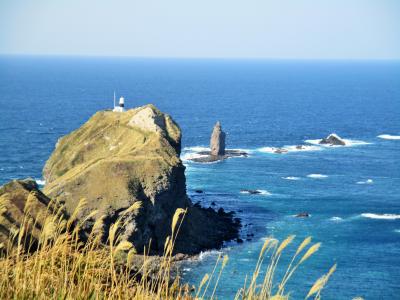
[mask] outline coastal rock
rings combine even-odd
[[[200,156],[188,159],[195,162],[204,163],[208,163],[220,161],[232,157],[247,157],[248,153],[244,151],[238,150],[229,150],[225,149],[225,142],[226,134],[222,130],[219,120],[215,125],[211,136],[210,145],[210,151],[201,151],[197,153]]]
[[[318,143],[321,144],[328,144],[334,146],[345,146],[346,144],[344,140],[342,139],[337,135],[333,133],[327,137],[323,139]]]
[[[295,216],[298,218],[306,218],[310,217],[310,214],[307,212],[303,212],[299,213]]]
[[[215,125],[212,133],[210,143],[211,155],[217,156],[221,156],[225,155],[225,139],[226,135],[224,131],[222,131],[222,128],[220,122],[218,121]]]
[[[253,194],[261,194],[262,192],[258,190],[250,190],[247,189],[239,191],[242,193]]]
[[[213,210],[208,210],[193,205],[186,193],[185,169],[179,157],[181,149],[181,132],[179,127],[170,116],[162,113],[151,104],[121,113],[106,111],[98,112],[80,128],[60,139],[56,148],[46,163],[43,173],[46,183],[44,191],[49,197],[56,198],[65,204],[67,212],[72,213],[81,198],[86,198],[88,205],[82,214],[86,215],[89,211],[98,210],[97,218],[105,214],[105,232],[108,232],[108,226],[118,218],[122,212],[137,201],[142,201],[142,208],[136,213],[131,213],[124,217],[128,224],[122,233],[122,238],[131,241],[140,252],[151,243],[151,253],[162,253],[166,237],[170,235],[172,219],[176,208],[187,208],[188,211],[180,231],[175,247],[176,253],[193,254],[202,250],[222,246],[223,241],[237,238],[239,225],[234,223],[230,214],[219,215]]]
[[[55,210],[56,204],[49,206],[51,200],[41,192],[36,182],[32,179],[28,178],[23,180],[14,180],[0,187],[0,244],[7,245],[11,242],[11,246],[15,246],[16,240],[13,241],[9,238],[20,229],[21,225],[25,221],[26,242],[23,246],[31,245],[30,250],[34,250],[38,239],[49,211]]]

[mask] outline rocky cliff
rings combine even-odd
[[[14,180],[0,187],[0,242],[4,248],[8,247],[8,242],[11,241],[15,245],[17,241],[9,238],[16,235],[22,224],[25,224],[26,240],[24,246],[33,250],[36,246],[37,241],[41,232],[48,214],[55,206],[49,207],[50,199],[41,192],[33,179],[26,179],[24,180]]]
[[[238,224],[233,222],[231,215],[193,206],[186,193],[184,167],[179,157],[181,148],[181,130],[169,115],[162,113],[151,104],[121,113],[109,111],[102,111],[97,113],[81,127],[59,140],[54,151],[45,166],[43,173],[46,183],[44,191],[49,197],[54,198],[65,204],[67,212],[72,213],[81,198],[86,198],[88,202],[87,210],[99,210],[98,217],[106,214],[106,225],[117,219],[120,213],[137,201],[141,201],[143,205],[139,212],[128,216],[129,225],[122,234],[124,238],[134,243],[139,252],[151,243],[151,250],[156,253],[162,252],[165,240],[170,233],[170,225],[176,208],[189,208],[176,245],[176,252],[193,254],[207,248],[220,247],[224,240],[234,239],[238,233]]]

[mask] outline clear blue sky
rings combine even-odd
[[[0,0],[0,53],[15,54],[46,54],[131,56],[174,57],[274,58],[315,59],[337,58],[342,59],[400,59],[400,0],[278,0],[274,1],[264,0],[141,0]]]

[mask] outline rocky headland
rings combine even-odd
[[[223,160],[232,157],[247,157],[248,153],[244,151],[236,150],[232,150],[226,149],[226,133],[222,129],[220,122],[218,121],[213,128],[210,141],[210,151],[201,151],[197,153],[200,156],[189,159],[195,162],[206,163],[214,162]]]
[[[101,111],[97,113],[81,127],[59,140],[54,151],[44,167],[43,175],[47,183],[43,192],[51,198],[55,198],[65,205],[67,213],[72,213],[81,198],[85,198],[88,204],[86,210],[97,210],[98,213],[94,219],[104,215],[106,227],[118,218],[122,212],[137,201],[141,201],[142,207],[138,212],[125,216],[125,221],[130,222],[122,234],[123,238],[133,243],[139,252],[150,245],[151,253],[158,254],[163,253],[165,240],[171,233],[170,225],[176,208],[187,208],[188,210],[180,230],[175,249],[176,253],[194,254],[206,249],[221,247],[224,241],[237,238],[240,225],[234,221],[232,213],[218,212],[193,205],[186,192],[185,168],[179,157],[181,149],[181,130],[175,121],[168,115],[161,112],[151,104],[121,113],[109,111]]]

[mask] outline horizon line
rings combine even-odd
[[[332,57],[323,57],[319,58],[307,57],[298,57],[300,58],[292,57],[239,57],[241,56],[235,57],[209,56],[152,56],[130,55],[120,55],[86,54],[59,54],[55,53],[53,54],[47,53],[43,54],[39,53],[0,53],[0,56],[29,57],[54,57],[97,58],[121,58],[144,59],[166,59],[189,60],[257,60],[280,61],[350,61],[399,61],[400,57],[396,58],[396,57],[391,58],[389,57],[376,57],[364,58],[350,57],[346,58]]]

